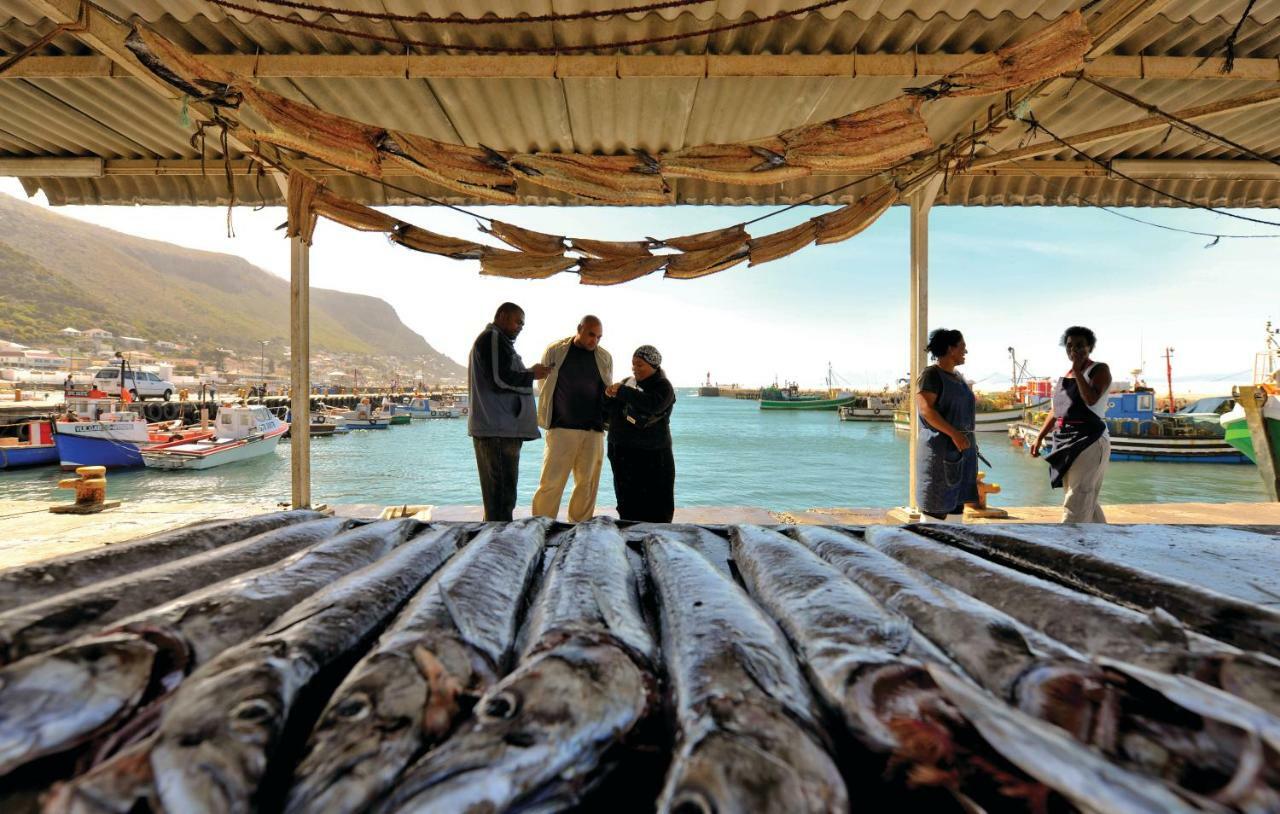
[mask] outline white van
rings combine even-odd
[[[136,400],[144,400],[150,397],[159,397],[168,402],[176,389],[173,383],[159,378],[156,374],[139,370],[127,370],[125,374],[125,382],[132,397]],[[121,374],[119,368],[105,368],[97,371],[92,384],[98,389],[111,395],[120,395]]]

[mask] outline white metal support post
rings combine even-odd
[[[929,213],[943,180],[940,174],[931,179],[909,199],[910,211],[910,327],[909,350],[910,354],[909,415],[909,491],[906,516],[911,520],[919,520],[917,500],[918,470],[917,448],[918,442],[918,412],[917,399],[919,378],[926,364],[926,346],[928,326],[928,223]]]
[[[311,508],[310,470],[310,443],[309,322],[309,246],[298,236],[291,239],[290,351],[291,355],[291,454],[292,508]]]

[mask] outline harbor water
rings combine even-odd
[[[695,390],[681,390],[672,421],[677,469],[676,502],[678,506],[753,506],[773,510],[800,510],[815,507],[891,507],[905,503],[907,484],[907,437],[887,423],[840,422],[832,411],[762,412],[754,401],[695,397]],[[315,502],[340,503],[477,505],[481,503],[472,448],[464,420],[427,420],[383,430],[312,439],[312,491]],[[288,500],[290,491],[289,441],[283,441],[273,455],[202,472],[175,472],[140,469],[110,472],[107,497],[126,500]],[[1107,474],[1102,497],[1104,503],[1224,502],[1263,500],[1264,494],[1254,465],[1112,462]],[[1010,443],[1003,433],[978,438],[983,453],[991,462],[986,480],[1000,484],[1003,491],[992,503],[1009,507],[1060,504],[1062,493],[1049,487],[1046,466]],[[0,472],[0,499],[66,501],[70,492],[55,488],[63,474],[55,467]],[[526,443],[521,461],[519,504],[528,507],[538,480],[544,444],[538,441]],[[614,505],[612,479],[605,461],[598,505]]]

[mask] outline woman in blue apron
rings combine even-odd
[[[959,330],[937,329],[929,335],[928,349],[936,362],[925,369],[918,384],[917,404],[919,415],[917,459],[918,464],[917,505],[922,513],[938,519],[963,511],[964,503],[977,502],[977,450],[973,436],[976,408],[975,394],[955,368],[965,362],[966,344]]]
[[[1063,523],[1105,523],[1106,519],[1099,501],[1102,483],[1110,455],[1109,433],[1104,418],[1112,376],[1107,365],[1091,360],[1091,354],[1097,339],[1089,328],[1074,325],[1065,331],[1060,342],[1072,363],[1072,368],[1055,385],[1051,411],[1030,449],[1032,456],[1038,456],[1046,438],[1052,433],[1052,450],[1045,456],[1050,468],[1051,485],[1055,488],[1065,487]]]

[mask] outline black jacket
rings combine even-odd
[[[674,389],[660,368],[644,382],[637,382],[637,387],[623,386],[619,388],[617,396],[605,401],[609,417],[609,444],[645,449],[671,448],[670,415],[676,400]]]

